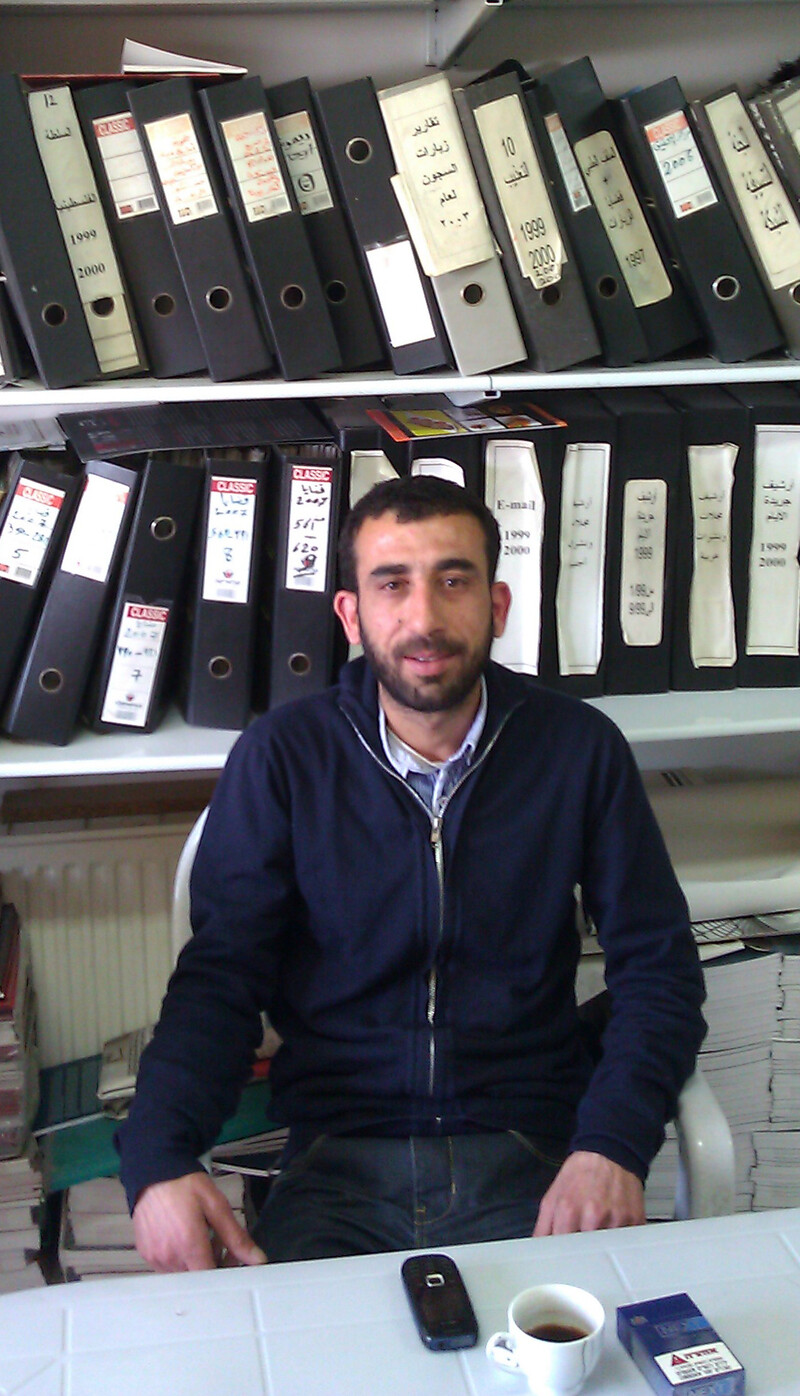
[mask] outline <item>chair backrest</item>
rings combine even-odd
[[[174,963],[183,945],[191,937],[190,902],[190,877],[195,855],[206,820],[208,812],[207,806],[198,817],[187,836],[178,859],[174,877],[170,921],[172,957]]]

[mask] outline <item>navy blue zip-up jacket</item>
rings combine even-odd
[[[118,1137],[129,1203],[149,1184],[194,1171],[236,1103],[260,1038],[259,1010],[265,1008],[284,1042],[271,1066],[274,1117],[305,1134],[351,1130],[406,1133],[516,1128],[572,1149],[592,1149],[644,1177],[703,1038],[703,982],[685,905],[628,745],[613,723],[589,704],[542,688],[491,662],[487,669],[488,717],[472,766],[452,794],[439,824],[387,762],[379,737],[377,686],[363,659],[346,665],[335,688],[262,715],[237,741],[215,792],[192,875],[193,936],[178,958],[154,1037],[142,1060],[135,1101]],[[601,1063],[594,1068],[579,1027],[573,990],[579,947],[575,912],[576,884],[600,932],[612,1005]]]

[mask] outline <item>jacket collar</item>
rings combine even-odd
[[[339,674],[338,695],[339,706],[356,728],[364,740],[380,759],[384,759],[378,724],[379,703],[377,681],[365,658],[361,657],[344,665]],[[536,687],[531,680],[490,660],[485,671],[488,701],[487,718],[477,750],[478,755],[490,743],[511,712],[529,698]]]

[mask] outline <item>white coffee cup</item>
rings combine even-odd
[[[534,1396],[575,1396],[595,1366],[600,1355],[605,1317],[603,1306],[594,1295],[577,1287],[561,1284],[545,1284],[520,1292],[511,1302],[508,1312],[508,1331],[493,1334],[486,1344],[486,1355],[501,1367],[517,1371],[524,1375]]]

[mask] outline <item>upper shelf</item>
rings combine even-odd
[[[754,361],[742,364],[724,364],[709,358],[662,362],[616,369],[590,365],[548,373],[523,369],[463,377],[454,372],[402,377],[382,372],[289,382],[277,379],[214,383],[205,378],[109,380],[65,389],[46,389],[34,381],[0,388],[0,418],[35,408],[66,409],[90,405],[132,405],[142,403],[221,400],[301,399],[352,396],[395,397],[401,395],[423,396],[442,393],[474,399],[506,392],[622,386],[651,386],[715,382],[720,384],[762,381],[800,381],[800,360],[785,358]]]

